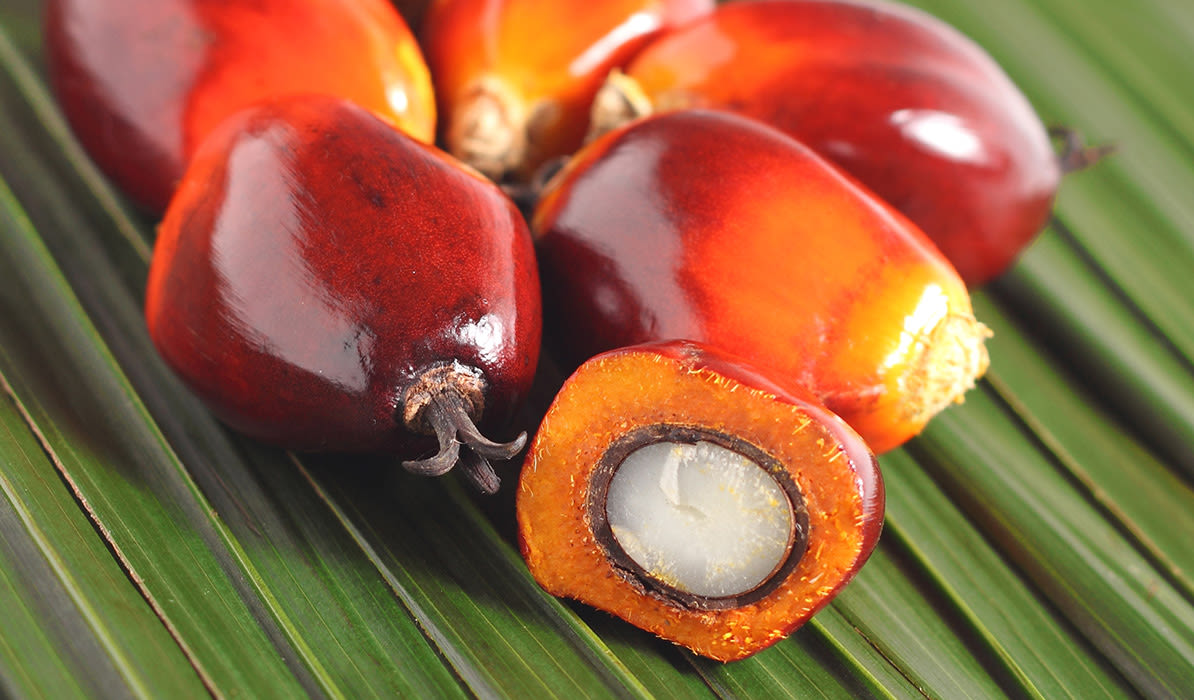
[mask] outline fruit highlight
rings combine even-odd
[[[884,0],[409,0],[124,0],[46,0],[45,53],[55,96],[84,148],[119,187],[160,221],[146,292],[144,317],[161,357],[222,422],[252,438],[291,450],[391,454],[413,475],[438,476],[454,471],[484,494],[499,491],[494,461],[514,459],[528,442],[510,423],[532,391],[552,388],[550,363],[534,384],[544,326],[568,376],[530,442],[515,496],[518,546],[543,590],[591,605],[713,660],[742,660],[783,639],[831,601],[872,554],[883,526],[884,486],[875,455],[901,446],[974,386],[988,367],[987,328],[975,318],[967,288],[999,276],[1046,223],[1062,174],[1096,162],[1107,149],[1086,148],[1072,132],[1047,132],[1023,95],[980,47],[928,14]],[[402,17],[423,19],[417,44]]]
[[[420,140],[431,142],[435,132],[435,107],[429,73],[417,43],[399,14],[386,0],[360,0],[350,3],[328,0],[48,0],[45,22],[45,47],[50,79],[59,103],[77,137],[103,171],[135,201],[156,215],[164,210],[197,145],[221,120],[261,99],[296,94],[317,93],[349,98]]]
[[[913,221],[933,240],[969,285],[982,284],[1004,271],[1047,223],[1060,179],[1067,166],[1055,152],[1046,129],[1018,88],[980,47],[948,25],[914,8],[879,0],[742,0],[720,5],[714,13],[662,34],[608,81],[595,102],[593,124],[598,132],[652,112],[689,108],[723,109],[763,121],[794,137],[845,170]]]
[[[303,96],[264,103],[228,120],[200,147],[162,223],[149,277],[145,311],[151,336],[163,357],[224,422],[260,440],[294,449],[394,453],[407,458],[406,468],[422,474],[441,474],[458,462],[484,492],[498,488],[488,458],[509,458],[522,447],[522,438],[505,445],[488,441],[476,427],[499,428],[528,392],[538,357],[541,321],[539,287],[529,233],[514,205],[494,185],[432,147],[419,143],[345,100]]]
[[[589,143],[548,185],[533,219],[550,326],[567,360],[573,364],[612,348],[657,340],[690,339],[733,353],[762,368],[806,386],[867,440],[876,454],[892,449],[918,433],[935,413],[961,397],[987,368],[986,328],[974,318],[966,288],[948,262],[914,225],[798,142],[765,125],[725,112],[685,111],[656,115]]]

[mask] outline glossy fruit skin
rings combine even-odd
[[[806,386],[864,437],[878,454],[916,435],[931,416],[961,394],[986,367],[985,329],[974,320],[966,287],[932,243],[907,220],[801,144],[763,124],[727,113],[694,110],[661,114],[639,121],[589,144],[548,185],[533,218],[549,327],[571,363],[619,346],[669,339],[700,341],[746,359],[773,374]]]
[[[434,441],[399,428],[402,394],[421,368],[454,362],[479,370],[486,383],[483,426],[499,426],[528,392],[537,361],[541,327],[539,288],[529,233],[517,209],[495,186],[439,151],[402,134],[354,104],[326,97],[297,97],[266,103],[242,112],[219,127],[199,149],[161,225],[149,276],[145,313],[151,337],[163,357],[225,423],[260,440],[295,449],[412,454],[433,447]]]
[[[713,14],[661,36],[635,58],[625,70],[659,109],[694,107],[728,109],[780,128],[843,168],[915,222],[935,242],[971,286],[984,283],[1002,272],[1047,223],[1062,172],[1045,128],[1019,89],[981,48],[948,25],[916,9],[879,0],[744,0],[721,5]]]
[[[48,0],[45,18],[45,47],[52,87],[73,130],[96,163],[133,199],[154,214],[163,211],[196,146],[222,119],[262,98],[300,93],[323,93],[351,99],[427,143],[434,139],[435,115],[430,76],[415,39],[393,6],[385,0],[361,0],[350,3],[332,0]]]
[[[612,67],[623,65],[656,33],[712,11],[714,0],[605,0],[596,3],[582,0],[434,0],[427,12],[419,35],[436,85],[441,138],[449,150],[495,179],[528,177],[548,158],[571,153],[580,146],[586,131],[591,100]],[[506,169],[469,156],[455,125],[464,119],[479,87],[496,83],[495,89],[509,98],[515,129],[525,133],[526,152],[516,158],[517,164]]]
[[[620,348],[590,359],[564,383],[531,444],[520,480],[517,505],[521,551],[534,577],[548,592],[593,605],[700,654],[723,661],[742,659],[778,642],[830,602],[864,564],[879,539],[884,513],[884,487],[877,463],[860,436],[826,409],[809,391],[711,347],[686,341],[672,341]],[[609,444],[638,427],[661,423],[705,427],[734,435],[777,457],[801,489],[810,516],[808,549],[780,586],[760,600],[720,610],[693,609],[650,592],[609,562],[586,515],[593,472]]]

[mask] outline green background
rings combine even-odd
[[[418,480],[379,460],[299,457],[261,446],[224,430],[181,386],[153,353],[139,312],[153,227],[114,192],[73,141],[47,90],[40,53],[38,2],[2,0],[0,33],[0,696],[33,697],[653,697],[933,697],[1180,697],[1194,690],[1194,202],[1194,5],[1176,0],[928,0],[918,3],[985,46],[1021,86],[1047,123],[1076,126],[1093,142],[1118,144],[1114,158],[1065,180],[1052,225],[1007,275],[974,296],[979,317],[994,329],[991,373],[962,405],[947,410],[922,437],[882,459],[889,495],[886,529],[875,555],[840,598],[790,638],[745,661],[724,665],[698,658],[601,613],[552,599],[537,589],[511,543],[510,471],[503,496],[477,503],[454,479]]]

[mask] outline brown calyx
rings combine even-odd
[[[525,160],[527,153],[526,126],[526,111],[522,101],[518,99],[500,82],[493,80],[482,80],[469,90],[451,115],[447,136],[448,149],[456,156],[493,180],[498,181],[508,172],[514,170]]]
[[[655,111],[652,102],[635,79],[616,68],[610,72],[605,82],[595,95],[590,114],[590,124],[586,139],[586,143],[631,121],[648,116]]]
[[[529,178],[546,155],[546,142],[560,117],[560,107],[554,100],[542,99],[528,101],[518,95],[499,79],[485,78],[480,80],[467,92],[451,115],[446,138],[449,152],[493,181],[504,184]]]
[[[403,461],[403,467],[413,473],[425,476],[441,476],[459,464],[470,482],[482,493],[491,494],[498,492],[500,481],[488,459],[510,459],[521,451],[527,440],[525,431],[508,443],[496,443],[483,436],[476,425],[484,410],[485,381],[480,371],[455,363],[427,368],[419,374],[404,393],[400,410],[401,423],[412,432],[436,436],[440,447],[436,455],[424,459]]]
[[[617,439],[603,454],[592,475],[588,492],[587,513],[596,542],[603,550],[617,572],[643,593],[690,610],[727,610],[750,605],[763,599],[776,590],[797,566],[807,550],[809,531],[809,516],[803,495],[789,473],[777,459],[757,446],[738,437],[704,427],[661,423],[637,428]],[[788,554],[765,579],[752,590],[732,596],[718,597],[701,596],[680,590],[653,576],[629,556],[618,542],[609,523],[606,503],[613,475],[629,455],[640,448],[659,442],[694,444],[700,441],[710,442],[740,454],[761,467],[777,482],[786,496],[793,516],[793,527],[789,537]]]
[[[545,140],[555,127],[560,115],[558,103],[550,99],[525,100],[497,78],[483,78],[467,91],[451,115],[446,136],[448,148],[451,153],[495,182],[529,177],[541,158]]]

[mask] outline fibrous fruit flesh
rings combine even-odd
[[[883,515],[883,488],[874,458],[860,437],[801,387],[779,383],[743,361],[692,342],[671,342],[618,349],[587,361],[565,382],[534,437],[520,481],[517,508],[522,551],[533,576],[549,592],[585,602],[708,657],[726,661],[745,658],[783,638],[831,600],[866,560],[878,539]]]

